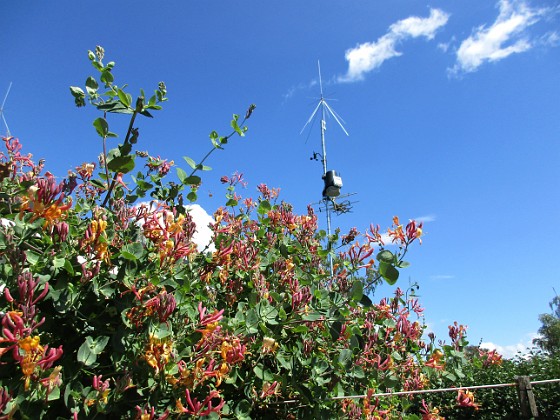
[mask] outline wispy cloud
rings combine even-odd
[[[450,15],[439,9],[430,9],[430,13],[429,17],[425,18],[414,16],[401,20],[391,25],[388,32],[376,41],[363,43],[353,48],[346,51],[345,57],[348,62],[348,69],[346,74],[338,78],[338,82],[356,82],[364,79],[364,75],[378,68],[388,59],[402,55],[403,54],[395,49],[398,43],[409,38],[425,37],[429,40],[433,39],[437,30],[446,24]]]
[[[517,343],[508,345],[502,345],[491,342],[484,342],[480,343],[480,348],[491,350],[495,350],[506,358],[511,358],[515,356],[519,353],[522,355],[528,353],[528,350],[534,347],[532,343],[534,338],[535,338],[539,335],[535,333],[528,334],[525,338],[521,340]]]
[[[430,279],[435,280],[450,280],[455,278],[455,276],[454,275],[444,274],[440,274],[436,275],[432,275],[431,274]]]
[[[291,86],[288,90],[287,92],[282,95],[283,99],[283,103],[284,103],[294,96],[298,91],[302,90],[306,90],[317,85],[318,84],[318,80],[313,78],[310,82],[306,83],[300,83],[296,85]]]
[[[529,27],[537,22],[547,13],[548,9],[540,8],[532,8],[523,0],[500,0],[497,5],[499,9],[499,14],[495,22],[489,28],[483,25],[476,28],[471,36],[463,40],[456,53],[457,61],[454,67],[449,70],[451,74],[474,72],[483,64],[487,62],[495,62],[503,59],[513,54],[525,52],[531,49],[534,45],[526,31]]]
[[[436,221],[436,216],[433,214],[429,214],[427,215],[421,216],[414,218],[415,221],[420,223],[427,223]]]

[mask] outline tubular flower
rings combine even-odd
[[[165,209],[158,209],[157,211],[145,212],[140,215],[141,219],[144,236],[151,241],[158,249],[161,264],[174,262],[181,258],[185,258],[197,251],[197,248],[192,239],[196,227],[190,215],[176,214]]]
[[[223,341],[220,350],[222,359],[229,364],[234,364],[245,360],[246,346],[242,344],[238,338],[234,338],[231,342],[227,341]]]
[[[435,350],[432,354],[430,358],[424,365],[433,368],[437,370],[443,370],[445,366],[445,362],[440,362],[443,357],[443,353],[439,350]]]
[[[488,351],[484,351],[486,350],[479,349],[479,354],[481,358],[483,361],[483,366],[486,367],[493,365],[501,365],[502,363],[502,355],[500,355],[496,350]]]
[[[66,184],[64,181],[57,185],[53,175],[48,172],[45,178],[41,178],[36,181],[36,184],[29,187],[21,205],[21,215],[26,211],[34,213],[32,219],[45,218],[44,228],[50,227],[66,217],[65,212],[70,209],[72,205],[72,201],[70,196],[65,202],[65,191]]]
[[[261,353],[264,354],[271,354],[275,353],[279,346],[279,344],[272,338],[268,337],[264,337],[261,349]]]
[[[145,352],[143,357],[146,361],[148,365],[154,368],[156,374],[163,370],[169,362],[172,354],[173,344],[170,339],[158,339],[151,335],[150,334],[148,344],[146,345]]]
[[[60,373],[62,369],[62,366],[56,366],[53,370],[49,376],[40,380],[41,385],[42,385],[46,388],[47,400],[48,396],[54,389],[62,384],[62,381]]]
[[[35,336],[33,337],[29,336],[19,340],[18,345],[19,352],[17,352],[16,360],[19,362],[25,379],[25,390],[29,389],[30,381],[37,367],[38,367],[44,370],[50,368],[54,362],[62,356],[62,345],[57,349],[48,349],[48,345],[44,347],[40,345],[40,336]]]
[[[89,253],[91,253],[99,260],[109,261],[110,256],[108,249],[108,243],[106,231],[107,225],[107,221],[101,216],[96,216],[90,223],[84,234],[84,238],[81,241],[81,247]]]
[[[177,401],[176,406],[179,412],[194,415],[201,417],[206,416],[213,412],[220,413],[222,407],[224,406],[225,402],[217,391],[213,390],[204,400],[203,402],[199,402],[196,398],[192,398],[188,389],[186,389],[185,394],[188,407],[184,407],[180,399]],[[215,406],[213,406],[213,400],[218,398],[218,404]]]
[[[479,409],[479,405],[474,402],[474,394],[471,392],[467,390],[460,389],[458,390],[457,401],[457,405],[461,407],[471,407],[477,410]]]
[[[410,243],[416,239],[419,239],[420,245],[423,241],[419,238],[422,236],[423,230],[422,232],[423,223],[419,223],[417,226],[416,221],[412,220],[407,224],[406,229],[407,240],[409,244]]]
[[[260,400],[267,398],[267,397],[279,394],[280,389],[278,385],[279,385],[278,381],[275,381],[271,383],[265,382],[263,383],[262,390],[259,396]]]
[[[162,414],[157,417],[156,416],[155,408],[148,405],[142,408],[137,405],[135,408],[136,412],[135,420],[166,420],[170,414],[168,410],[167,410]]]
[[[387,232],[393,243],[398,242],[402,243],[400,244],[405,244],[406,240],[405,235],[403,231],[403,227],[400,223],[398,216],[394,216],[393,219],[393,223],[394,229],[389,228]]]
[[[223,309],[219,311],[215,311],[211,314],[206,314],[207,310],[204,306],[203,308],[202,302],[199,302],[198,308],[199,314],[200,325],[205,326],[209,324],[218,323],[223,317],[224,309]]]
[[[422,415],[422,420],[445,420],[445,418],[440,416],[439,415],[439,410],[440,409],[436,408],[431,409],[426,403],[424,399],[423,398],[421,405],[420,412]]]
[[[96,391],[96,395],[94,394],[95,398],[89,398],[85,400],[86,405],[91,406],[95,404],[95,403],[99,403],[105,405],[108,403],[108,398],[110,390],[110,385],[109,380],[102,381],[102,375],[95,375],[92,380],[92,388]]]
[[[463,325],[460,325],[455,321],[453,326],[449,326],[449,336],[455,349],[459,349],[462,346],[463,342],[463,338],[465,335],[468,327]]]

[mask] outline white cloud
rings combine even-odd
[[[433,222],[436,220],[436,216],[432,214],[429,214],[427,215],[414,218],[415,221],[419,223],[426,223]]]
[[[560,35],[558,32],[552,31],[554,32],[549,32],[544,35],[540,38],[539,43],[542,45],[554,47],[560,45]]]
[[[365,74],[379,67],[388,59],[402,55],[402,53],[396,50],[397,43],[408,38],[426,37],[429,41],[434,38],[436,31],[447,23],[449,16],[450,15],[438,9],[430,9],[430,16],[426,18],[412,16],[397,22],[391,25],[387,34],[384,35],[374,42],[368,42],[360,44],[353,48],[346,51],[345,58],[348,62],[348,69],[346,75],[338,77],[338,82],[352,82],[363,80]]]
[[[506,345],[502,345],[491,342],[484,342],[480,343],[480,348],[491,350],[495,350],[505,358],[511,358],[515,356],[519,353],[522,355],[527,354],[530,349],[533,348],[532,340],[539,335],[535,333],[531,333],[517,343],[513,344]]]
[[[291,86],[288,90],[287,92],[282,95],[283,99],[283,103],[284,103],[295,95],[295,93],[299,91],[300,90],[308,89],[317,85],[318,84],[318,80],[317,79],[313,79],[308,83],[300,83],[296,85]]]
[[[440,274],[436,275],[432,275],[431,274],[430,279],[435,280],[450,280],[455,278],[455,276],[454,275],[444,274]]]
[[[530,8],[524,0],[500,0],[498,4],[499,8],[499,14],[495,22],[489,27],[481,26],[477,28],[472,35],[463,41],[457,51],[457,64],[449,71],[453,74],[464,72],[473,72],[486,62],[493,62],[501,60],[513,54],[525,52],[534,46],[526,34],[526,29],[540,20],[546,10]]]
[[[198,204],[186,205],[187,210],[193,219],[196,226],[196,230],[193,236],[193,242],[196,244],[199,251],[203,251],[208,245],[207,252],[214,252],[215,248],[212,243],[212,231],[209,226],[209,224],[214,223],[213,217],[206,212],[207,211]]]
[[[190,205],[186,205],[185,207],[191,216],[196,227],[193,237],[193,241],[197,246],[198,251],[213,252],[216,250],[212,242],[212,231],[209,226],[214,220],[212,216],[208,214],[204,208],[197,204],[192,204]],[[157,205],[155,201],[149,202],[138,202],[135,207],[146,207],[150,213],[157,209]],[[145,221],[141,220],[137,222],[138,226],[142,227]]]
[[[449,15],[441,10],[437,9],[431,9],[429,18],[422,18],[414,16],[404,19],[390,26],[390,32],[401,38],[410,37],[418,37],[423,36],[430,40],[434,38],[436,31],[447,23]]]

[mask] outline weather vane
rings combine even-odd
[[[342,179],[335,170],[328,170],[325,134],[326,130],[326,118],[328,115],[332,116],[344,133],[349,137],[349,134],[343,125],[344,121],[327,102],[324,96],[323,91],[320,63],[318,60],[318,67],[320,91],[320,98],[318,103],[314,110],[302,129],[300,135],[305,129],[315,118],[319,110],[321,117],[321,138],[322,154],[314,152],[310,160],[322,161],[323,173],[322,178],[324,182],[321,201],[315,204],[320,204],[319,211],[326,211],[328,241],[328,246],[330,251],[331,223],[331,213],[333,212],[338,215],[345,213],[351,212],[353,203],[348,200],[338,201],[337,200],[344,199],[356,193],[340,195],[340,191],[343,185]],[[333,265],[332,256],[329,254],[330,275],[333,276]]]

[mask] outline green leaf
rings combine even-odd
[[[98,110],[105,112],[116,113],[128,114],[132,114],[134,112],[131,108],[124,106],[121,102],[115,101],[116,102],[112,102],[101,104],[96,106]]]
[[[131,96],[126,94],[123,90],[119,89],[118,88],[117,93],[119,98],[123,105],[127,106],[125,107],[130,107],[132,99],[132,97]]]
[[[400,261],[399,263],[398,261],[397,267],[402,268],[406,268],[410,266],[410,263],[405,261]]]
[[[387,281],[388,284],[393,285],[395,284],[398,279],[399,275],[399,273],[397,269],[392,265],[386,262],[381,262],[379,266],[379,272],[383,278]]]
[[[65,263],[66,260],[63,258],[54,257],[53,260],[53,265],[55,268],[59,268],[64,267]]]
[[[238,402],[234,411],[235,415],[238,420],[250,420],[251,418],[250,414],[251,412],[251,404],[246,400],[244,399]]]
[[[292,370],[293,366],[292,360],[287,358],[288,357],[283,354],[279,352],[276,355],[276,359],[281,366],[287,370],[290,371]]]
[[[360,280],[355,280],[353,284],[350,292],[350,296],[353,301],[359,301],[362,299],[364,287],[362,281]]]
[[[197,167],[197,165],[194,160],[189,157],[185,156],[183,158],[192,169],[196,169]]]
[[[182,184],[186,184],[185,180],[186,181],[188,177],[186,172],[181,168],[180,167],[176,167],[177,176]]]
[[[70,90],[73,97],[74,97],[76,107],[80,107],[85,106],[85,94],[83,90],[81,88],[73,86],[70,86]]]
[[[201,179],[199,176],[193,175],[188,177],[184,180],[184,184],[187,185],[198,185],[201,183]]]
[[[211,167],[200,164],[197,164],[196,167],[197,170],[208,171],[210,171],[212,168]]]
[[[107,136],[109,129],[107,121],[103,118],[100,117],[95,120],[94,119],[93,125],[95,128],[99,136],[103,138]]]
[[[382,250],[377,254],[376,259],[381,262],[385,262],[390,263],[394,262],[394,256],[392,252],[387,250]]]
[[[253,369],[254,374],[255,373],[256,377],[264,381],[272,381],[274,378],[273,374],[261,364],[257,364]]]
[[[346,366],[351,362],[352,356],[352,350],[348,349],[342,349],[340,353],[338,359],[338,361],[341,365]]]
[[[365,378],[365,373],[362,367],[360,366],[354,365],[351,370],[350,372],[350,376],[357,378]]]
[[[323,315],[321,313],[315,312],[311,312],[313,313],[305,314],[302,318],[303,320],[308,321],[316,321],[320,319]]]
[[[136,242],[134,243],[125,245],[122,250],[121,254],[124,258],[134,260],[140,259],[144,254],[144,248],[141,243]],[[129,253],[132,258],[126,258],[123,254],[123,252]]]
[[[394,388],[399,384],[399,380],[398,376],[394,375],[390,375],[385,378],[383,382],[386,388]]]
[[[196,192],[192,191],[187,194],[187,199],[191,202],[195,202],[197,200],[197,196]]]
[[[95,95],[99,86],[98,85],[97,81],[91,76],[85,81],[86,89],[89,95]]]
[[[361,305],[365,307],[371,307],[373,304],[372,300],[366,295],[364,294],[361,299],[360,302]]]
[[[65,259],[64,268],[69,274],[73,276],[74,274],[74,269],[71,262],[70,261]]]
[[[92,366],[96,361],[97,357],[103,350],[106,346],[109,341],[109,336],[102,336],[95,338],[88,336],[85,341],[80,347],[78,351],[77,358],[79,362],[87,366]]]
[[[107,162],[107,166],[111,171],[116,172],[120,172],[124,174],[129,172],[133,170],[135,166],[134,155],[127,155],[123,156],[117,156]]]
[[[262,215],[265,214],[271,210],[271,206],[269,202],[267,200],[264,200],[260,201],[257,212]]]
[[[103,82],[106,86],[110,85],[114,81],[114,77],[111,72],[110,69],[105,69],[107,70],[102,71],[100,78],[101,82]]]
[[[234,114],[231,122],[231,126],[234,130],[239,136],[244,136],[244,134],[243,130],[239,127],[238,122],[239,115]]]
[[[151,329],[150,333],[156,338],[158,339],[162,339],[171,335],[172,331],[171,326],[167,325],[169,324],[162,323],[158,325],[160,326],[155,326]]]

